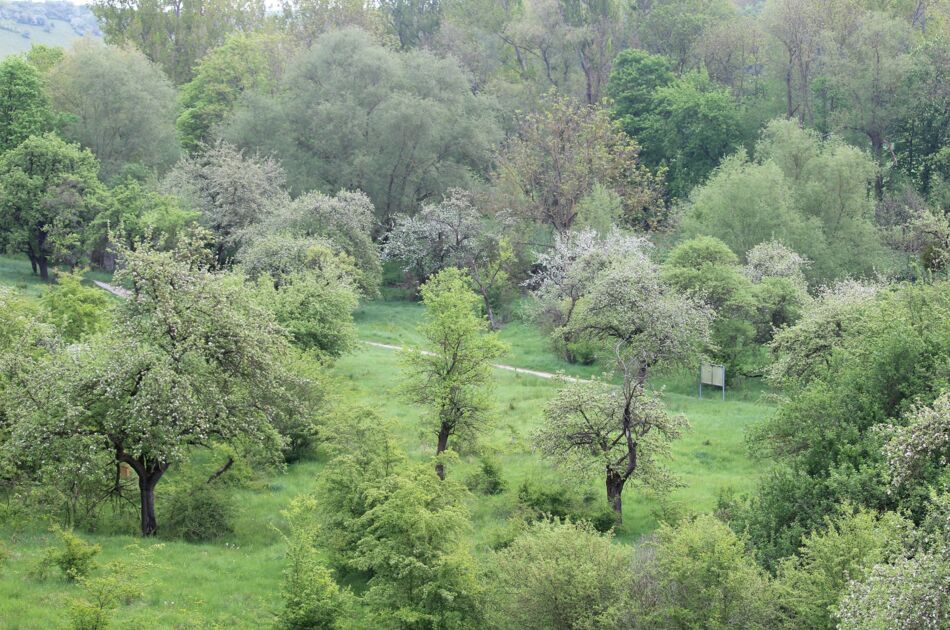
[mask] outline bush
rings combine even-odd
[[[498,464],[486,458],[482,458],[479,471],[473,474],[466,479],[466,485],[471,492],[477,492],[488,495],[499,495],[507,489],[507,484],[501,476]]]
[[[179,538],[192,542],[197,542],[213,540],[233,533],[233,524],[234,508],[231,498],[224,489],[219,486],[203,482],[198,482],[185,485],[175,490],[166,503],[167,514],[164,519],[168,534],[172,537]]]
[[[70,629],[75,630],[103,630],[111,625],[111,611],[121,605],[127,605],[142,597],[149,583],[144,577],[154,573],[156,566],[152,559],[154,554],[161,551],[163,545],[154,545],[144,548],[137,545],[131,545],[126,547],[122,556],[106,565],[101,575],[94,577],[85,577],[79,580],[84,595],[71,600],[69,607]]]
[[[59,539],[62,547],[50,547],[46,549],[43,557],[36,571],[37,577],[44,578],[48,575],[49,569],[54,566],[58,567],[67,581],[74,582],[87,576],[95,567],[94,557],[102,550],[100,546],[86,542],[70,530],[56,528],[52,531]]]

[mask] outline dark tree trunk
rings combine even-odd
[[[625,482],[624,478],[610,467],[607,467],[606,474],[606,486],[608,501],[616,516],[617,524],[622,524],[622,493]]]
[[[157,533],[157,521],[155,513],[154,500],[154,488],[158,481],[147,476],[145,477],[139,477],[140,500],[141,506],[141,529],[142,535],[146,537],[153,536]]]
[[[449,427],[443,423],[438,434],[437,449],[436,455],[438,456],[446,450],[450,431]],[[445,472],[443,462],[436,462],[435,469],[441,481],[445,479]]]
[[[39,268],[40,276],[43,281],[49,281],[48,261],[47,257],[43,254],[39,254],[36,261]]]
[[[26,251],[28,257],[31,264],[32,271],[33,275],[37,275],[38,271],[38,267],[36,258],[31,248]]]

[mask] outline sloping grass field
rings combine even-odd
[[[128,544],[163,545],[156,556],[158,567],[147,577],[151,584],[144,598],[115,612],[115,627],[226,628],[268,626],[281,606],[280,589],[283,555],[281,512],[293,498],[310,491],[326,462],[308,461],[291,465],[284,474],[255,479],[237,492],[238,518],[233,535],[213,544],[191,544],[170,540],[141,541],[132,535],[82,534],[84,538],[101,545],[100,565],[121,555]],[[665,379],[665,400],[669,410],[686,415],[692,428],[675,445],[670,465],[684,485],[670,496],[672,505],[692,511],[711,511],[723,490],[748,491],[762,468],[747,457],[743,439],[746,427],[773,412],[769,404],[759,401],[761,391],[751,387],[732,393],[724,403],[714,396],[701,401],[695,397],[691,375]],[[543,407],[556,391],[558,382],[499,370],[496,375],[494,427],[483,436],[481,453],[496,461],[508,490],[495,496],[473,495],[470,501],[476,551],[481,554],[510,531],[507,521],[518,512],[518,489],[526,479],[539,486],[562,484],[563,473],[532,450],[531,437],[542,417]],[[68,604],[77,592],[57,577],[40,581],[30,576],[49,541],[48,523],[19,521],[0,525],[0,539],[10,553],[5,563],[0,563],[0,627],[13,629],[62,627]],[[392,421],[397,438],[412,458],[426,458],[434,452],[433,437],[420,434],[418,422],[420,410],[402,401],[397,391],[403,377],[399,352],[363,345],[337,362],[338,393]],[[401,345],[419,345],[415,328],[423,311],[412,303],[379,301],[362,306],[356,318],[361,339]],[[543,336],[528,325],[514,321],[500,333],[512,347],[505,364],[588,377],[603,368],[567,366],[551,353]],[[660,502],[633,486],[624,495],[624,524],[616,534],[619,541],[633,542],[656,527]],[[0,258],[0,283],[23,286],[35,296],[40,290],[23,261]],[[605,498],[601,480],[594,477],[577,482],[572,489],[598,507]],[[479,468],[479,454],[463,454],[459,463],[449,467],[448,474],[464,479]],[[164,479],[156,489],[160,522]],[[16,506],[0,499],[0,514]]]

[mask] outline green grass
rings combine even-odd
[[[47,283],[33,273],[29,262],[25,255],[20,257],[0,256],[0,285],[13,287],[32,297],[39,297]],[[112,278],[110,273],[99,271],[88,271],[83,274],[87,282],[98,280],[107,282]],[[53,271],[51,268],[51,276]]]
[[[115,627],[191,628],[196,627],[249,628],[266,627],[280,608],[280,584],[284,550],[278,530],[282,523],[281,512],[293,498],[311,490],[325,462],[303,462],[291,466],[284,474],[256,480],[236,493],[239,512],[233,536],[213,544],[197,545],[174,541],[147,542],[164,545],[147,597],[115,612]],[[673,503],[697,512],[712,510],[721,491],[728,489],[741,492],[752,487],[760,471],[746,455],[743,439],[745,427],[772,412],[770,405],[758,402],[759,392],[753,386],[730,394],[726,403],[713,397],[700,401],[694,395],[691,374],[665,378],[665,401],[671,411],[687,415],[692,428],[675,444],[670,466],[684,484],[672,494]],[[556,393],[557,382],[497,370],[494,426],[482,437],[483,450],[497,461],[509,490],[497,496],[473,496],[470,505],[474,527],[473,542],[479,555],[507,533],[506,520],[517,510],[517,488],[525,479],[543,483],[565,476],[551,462],[540,459],[531,447],[531,436],[541,420],[544,404]],[[4,628],[62,628],[68,601],[79,591],[56,578],[43,582],[28,577],[49,539],[44,523],[32,523],[23,531],[0,527],[0,538],[13,553],[0,570],[0,625]],[[433,440],[418,429],[421,410],[402,400],[397,393],[403,376],[399,352],[363,346],[336,363],[340,394],[376,411],[392,422],[395,435],[411,457],[421,460],[433,454]],[[420,305],[402,302],[375,302],[362,306],[356,318],[361,339],[418,346],[421,340],[415,330],[422,312]],[[551,353],[543,335],[520,322],[511,323],[500,333],[513,349],[503,361],[514,365],[586,376],[602,368],[566,366]],[[624,495],[624,524],[616,538],[629,543],[656,527],[657,500],[631,487]],[[0,258],[0,283],[25,284],[32,294],[40,290],[25,260]],[[83,535],[103,547],[102,562],[115,557],[136,538],[126,535]],[[605,492],[597,475],[577,483],[594,504],[602,505]],[[462,480],[477,469],[478,457],[467,453],[447,473]],[[176,477],[173,470],[157,488],[157,503],[161,525],[162,496]]]

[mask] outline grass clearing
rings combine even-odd
[[[311,461],[294,464],[283,474],[260,479],[237,491],[238,514],[234,535],[213,544],[193,544],[159,539],[141,544],[163,544],[152,586],[144,599],[115,611],[114,625],[173,628],[255,628],[269,625],[281,606],[280,589],[284,547],[278,530],[284,522],[280,513],[293,498],[311,490],[325,462]],[[692,428],[674,445],[671,466],[684,485],[673,494],[673,503],[699,512],[713,509],[721,490],[741,492],[753,487],[760,468],[746,456],[744,429],[773,411],[754,386],[730,393],[725,403],[713,396],[701,401],[695,397],[693,377],[685,374],[664,379],[666,403],[671,411],[687,415]],[[473,541],[479,554],[510,533],[506,520],[518,511],[518,487],[526,480],[543,483],[564,476],[550,462],[540,459],[531,447],[530,438],[542,418],[543,407],[559,387],[555,381],[499,370],[495,372],[495,424],[483,437],[483,451],[497,462],[508,490],[496,496],[473,495],[470,504],[474,528]],[[0,538],[12,552],[0,573],[0,626],[18,629],[63,627],[69,600],[80,592],[56,577],[42,582],[28,577],[49,538],[45,524],[37,522],[22,530],[0,527]],[[403,374],[399,352],[364,345],[336,363],[340,394],[376,411],[392,422],[395,435],[411,457],[424,460],[434,452],[433,437],[420,434],[418,420],[421,410],[401,400],[397,392]],[[420,339],[415,329],[422,312],[421,305],[403,302],[375,302],[361,306],[357,322],[361,339],[401,345],[418,345]],[[515,321],[500,333],[512,350],[503,363],[584,377],[602,371],[600,367],[567,366],[551,353],[542,333]],[[624,497],[624,522],[617,539],[629,543],[656,527],[657,500],[630,486]],[[0,284],[27,284],[26,293],[39,296],[42,284],[30,275],[27,260],[0,258]],[[140,540],[132,535],[81,534],[103,547],[100,564],[120,555],[127,545]],[[596,475],[577,484],[577,490],[595,505],[605,502],[603,483]],[[479,469],[478,455],[466,454],[447,470],[449,475],[464,479]],[[173,470],[156,490],[160,526],[162,498],[174,476]]]

